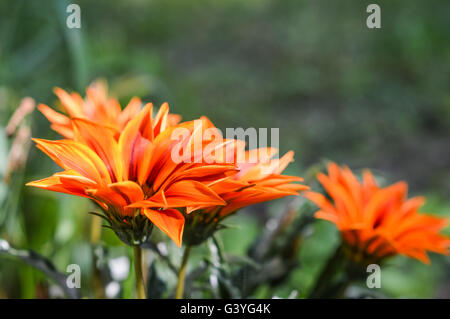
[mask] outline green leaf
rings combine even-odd
[[[40,255],[32,250],[19,250],[12,247],[9,242],[3,239],[0,239],[0,254],[1,254],[22,260],[32,267],[42,272],[49,278],[57,284],[65,293],[69,298],[77,299],[81,297],[77,288],[69,288],[66,283],[67,279],[66,275],[58,271],[51,261],[45,257]]]

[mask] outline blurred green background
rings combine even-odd
[[[112,94],[125,104],[134,94],[157,104],[168,101],[173,113],[180,113],[186,121],[206,114],[219,127],[280,127],[280,152],[294,149],[296,160],[285,172],[303,176],[308,167],[324,159],[331,159],[355,169],[371,168],[388,183],[401,179],[409,181],[411,195],[424,194],[429,199],[424,211],[450,216],[450,1],[380,1],[382,28],[377,30],[366,28],[366,7],[371,1],[242,0],[188,1],[181,0],[75,1],[81,8],[81,29],[68,29],[66,8],[70,1],[2,0],[0,4],[0,111],[1,117],[0,164],[2,176],[6,174],[10,140],[4,135],[4,127],[24,96],[33,97],[37,102],[54,106],[56,101],[52,91],[55,85],[84,94],[85,86],[98,77],[107,78]],[[90,204],[87,200],[25,187],[24,182],[50,176],[58,167],[32,146],[25,168],[14,173],[12,179],[0,185],[0,236],[18,248],[34,250],[52,260],[62,272],[69,263],[78,263],[83,270],[82,291],[89,291],[91,252],[89,242]],[[393,297],[429,297],[450,298],[450,263],[447,257],[433,256],[431,267],[402,257],[391,259],[383,269],[381,293]],[[320,221],[313,224],[300,252],[300,266],[271,293],[286,298],[296,289],[301,297],[312,283],[315,275],[337,243],[338,237],[333,225]],[[289,199],[243,210],[229,221],[234,227],[220,233],[226,252],[242,255],[250,244],[261,232],[268,220],[284,207]],[[0,256],[0,298],[24,297],[46,297],[49,283],[41,273],[18,261]],[[47,120],[37,111],[29,119],[33,137],[59,138],[49,127]],[[128,250],[106,229],[102,235],[102,242],[108,244],[110,257],[128,256]],[[132,279],[125,279],[124,291],[132,289]],[[254,294],[259,297],[268,297],[263,287]]]

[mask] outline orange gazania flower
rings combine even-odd
[[[320,193],[309,192],[305,195],[321,209],[314,214],[318,218],[327,220],[336,224],[346,245],[350,248],[353,258],[359,261],[370,260],[375,262],[397,254],[402,254],[419,260],[425,263],[429,263],[428,251],[447,255],[450,239],[438,233],[448,224],[446,219],[418,213],[418,210],[426,200],[422,197],[407,198],[407,183],[399,182],[384,188],[379,187],[370,171],[365,170],[362,183],[356,178],[348,167],[341,168],[333,162],[328,165],[328,175],[320,173],[317,177],[332,201]]]
[[[223,216],[236,211],[241,208],[251,205],[293,195],[299,195],[299,191],[307,190],[310,187],[297,183],[304,181],[301,177],[282,175],[282,173],[289,163],[293,161],[294,152],[290,151],[278,159],[271,159],[279,151],[273,148],[262,148],[246,151],[244,151],[245,158],[251,158],[251,153],[257,153],[257,163],[236,163],[239,171],[232,179],[246,185],[239,189],[225,189],[217,190],[218,194],[228,203],[224,207],[220,207],[220,214]]]
[[[125,108],[122,109],[117,99],[108,96],[108,92],[106,82],[98,80],[90,85],[86,90],[86,96],[84,100],[77,92],[69,93],[60,88],[55,88],[54,92],[60,100],[62,106],[67,114],[67,116],[57,112],[48,106],[43,104],[39,104],[38,108],[51,123],[51,128],[64,137],[70,139],[75,137],[72,123],[72,119],[77,118],[85,119],[110,128],[118,134],[123,130],[128,122],[139,114],[142,104],[141,99],[136,97],[132,98]],[[168,112],[160,112],[159,114],[165,113],[166,118],[165,122],[167,126],[174,126],[180,122],[181,116],[174,114],[168,114]],[[160,107],[163,111],[168,110],[168,106],[166,102]],[[155,120],[159,120],[158,115]]]
[[[208,129],[212,129],[214,133],[209,132],[212,136],[219,137],[216,146],[206,155],[211,157],[215,163],[233,163],[238,168],[238,173],[220,181],[210,184],[211,189],[226,201],[226,205],[216,205],[208,207],[191,207],[190,210],[196,212],[187,216],[187,225],[185,239],[188,245],[198,245],[223,226],[220,223],[224,218],[244,207],[292,195],[298,195],[300,191],[308,189],[307,186],[297,183],[303,181],[301,177],[281,175],[283,171],[293,159],[293,150],[278,159],[272,159],[279,150],[272,148],[262,148],[245,151],[246,145],[245,141],[233,139],[222,139],[220,133],[206,117],[202,117],[203,123]]]
[[[190,162],[175,163],[171,155],[171,150],[178,145],[191,145],[194,134],[176,140],[172,139],[172,132],[179,127],[194,132],[194,122],[187,122],[166,128],[168,119],[164,114],[154,121],[151,115],[153,107],[149,104],[134,118],[127,123],[117,138],[115,130],[110,127],[94,123],[84,119],[72,119],[74,140],[62,140],[54,141],[34,139],[38,147],[65,170],[50,177],[29,183],[27,185],[64,193],[91,198],[101,206],[110,221],[119,228],[125,225],[134,225],[133,218],[144,216],[164,232],[180,247],[184,226],[184,216],[180,211],[190,206],[201,207],[224,205],[225,201],[209,186],[216,181],[224,180],[237,172],[234,164],[210,164]],[[133,244],[140,244],[139,239],[133,238]]]
[[[222,163],[234,163],[240,172],[234,175],[225,183],[214,185],[212,187],[227,203],[224,207],[219,207],[220,215],[225,216],[243,207],[276,199],[292,195],[298,195],[298,192],[308,189],[310,187],[297,183],[304,181],[301,177],[282,175],[282,173],[289,163],[293,161],[294,152],[290,151],[280,158],[272,159],[279,151],[272,147],[247,150],[245,141],[229,139],[219,146],[223,147],[221,152],[215,153],[215,162]],[[203,118],[208,128],[214,128],[213,124],[203,116]],[[210,208],[209,211],[215,210],[215,208]]]

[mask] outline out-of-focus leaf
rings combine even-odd
[[[257,270],[261,269],[261,266],[257,263],[251,258],[247,256],[236,255],[232,254],[226,254],[226,259],[228,264],[232,265],[243,266],[249,266],[254,269]]]
[[[204,278],[205,273],[208,271],[209,263],[203,261],[203,262],[186,276],[185,285],[185,291],[189,291],[190,297],[195,299],[195,294],[200,291],[208,291],[212,288],[205,282]],[[199,297],[204,297],[203,295],[199,295]]]
[[[144,247],[149,249],[156,253],[162,260],[166,263],[170,270],[172,270],[174,274],[177,274],[178,273],[178,269],[174,266],[168,255],[166,251],[163,251],[163,249],[161,249],[161,245],[157,245],[153,242],[149,242],[144,245]]]
[[[9,242],[3,239],[0,239],[0,253],[9,256],[17,258],[25,262],[34,268],[39,270],[44,273],[47,277],[51,279],[64,291],[67,296],[71,298],[76,299],[81,298],[77,288],[69,288],[66,283],[67,279],[66,275],[58,271],[51,261],[45,257],[40,255],[32,250],[19,250],[12,247]]]
[[[5,132],[5,130],[2,126],[0,129],[0,175],[3,179],[6,170],[8,166],[7,164],[8,162],[8,152],[9,154],[8,148],[8,144]]]
[[[239,298],[241,295],[239,291],[233,284],[231,278],[231,274],[229,266],[226,261],[222,245],[216,236],[214,236],[208,240],[208,246],[210,253],[210,265],[211,263],[209,281],[215,297],[222,298]]]
[[[152,262],[149,267],[147,280],[146,287],[147,293],[146,291],[147,298],[154,299],[159,299],[163,297],[163,295],[167,288],[166,282],[159,276],[157,269],[154,262]]]

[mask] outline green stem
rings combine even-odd
[[[143,277],[142,268],[142,250],[140,246],[136,245],[134,247],[133,245],[134,261],[134,266],[136,278],[136,288],[138,299],[146,299],[145,292]]]
[[[182,299],[183,297],[184,292],[184,288],[186,272],[186,267],[190,252],[191,246],[187,245],[185,249],[183,256],[181,265],[178,274],[178,280],[176,290],[175,298],[178,299]]]
[[[103,299],[104,297],[103,284],[102,286],[101,274],[100,270],[97,266],[97,255],[95,254],[95,250],[100,240],[101,236],[101,232],[102,222],[100,217],[92,215],[91,222],[91,239],[92,261],[93,281],[94,295],[96,299]]]

